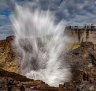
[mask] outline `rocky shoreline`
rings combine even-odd
[[[90,42],[82,42],[80,46],[80,47],[74,49],[70,49],[64,56],[64,61],[68,62],[70,64],[72,76],[72,80],[70,82],[66,82],[63,84],[61,84],[57,87],[50,87],[49,85],[42,81],[38,80],[29,79],[24,76],[17,74],[19,69],[19,67],[16,62],[17,62],[18,59],[16,59],[12,48],[11,44],[14,38],[14,36],[9,36],[11,37],[7,37],[6,40],[1,40],[0,43],[0,91],[96,91],[96,48],[94,44]]]
[[[96,83],[95,79],[94,81],[89,81],[88,79],[86,80],[82,79],[84,80],[82,82],[78,84],[74,82],[67,82],[63,84],[59,84],[59,87],[50,87],[49,85],[42,81],[38,80],[29,79],[24,76],[17,74],[13,72],[10,72],[0,69],[0,91],[96,91]]]

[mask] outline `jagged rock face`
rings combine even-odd
[[[65,59],[71,66],[73,75],[73,79],[71,80],[73,80],[80,83],[83,81],[81,80],[88,80],[86,81],[91,80],[96,80],[96,49],[94,49],[94,44],[93,44],[90,42],[83,42],[85,43],[82,42],[80,47],[70,51],[66,54],[64,58],[65,58]]]
[[[46,83],[39,80],[35,80],[29,79],[24,76],[17,74],[13,72],[3,71],[5,70],[0,69],[0,91],[75,91],[76,90],[76,86],[72,83],[70,83],[68,82],[63,85],[60,84],[59,87],[51,87],[47,84]]]
[[[61,85],[60,83],[59,87],[51,87],[47,84],[46,83],[39,80],[37,80],[29,79],[24,76],[17,74],[13,72],[3,71],[5,70],[0,69],[0,91],[95,91],[96,89],[96,81],[83,81],[79,84],[77,84],[74,82],[67,82]]]
[[[17,61],[18,59],[15,58],[15,53],[14,55],[12,44],[14,37],[15,36],[10,36],[5,39],[7,40],[0,40],[0,68],[2,68],[8,71],[14,72],[18,73],[18,68],[19,70],[18,66]]]

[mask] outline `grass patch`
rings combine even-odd
[[[80,47],[80,42],[77,42],[73,43],[71,46],[70,44],[70,49],[75,49]]]

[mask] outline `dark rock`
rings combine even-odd
[[[7,42],[10,42],[14,40],[15,38],[15,36],[8,36],[6,39]]]
[[[82,42],[81,45],[81,47],[74,49],[68,52],[64,57],[66,62],[68,62],[68,64],[70,64],[72,71],[73,75],[72,76],[73,81],[77,82],[78,84],[78,82],[81,83],[83,81],[89,81],[91,79],[96,79],[96,49],[94,49],[94,44],[93,44],[90,42],[85,42],[87,43]]]

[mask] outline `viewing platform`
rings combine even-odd
[[[73,41],[74,43],[74,41],[79,42],[91,42],[96,43],[96,26],[92,24],[91,25],[79,26],[66,26],[65,30],[65,34],[67,34],[70,38],[71,36],[71,38]]]

